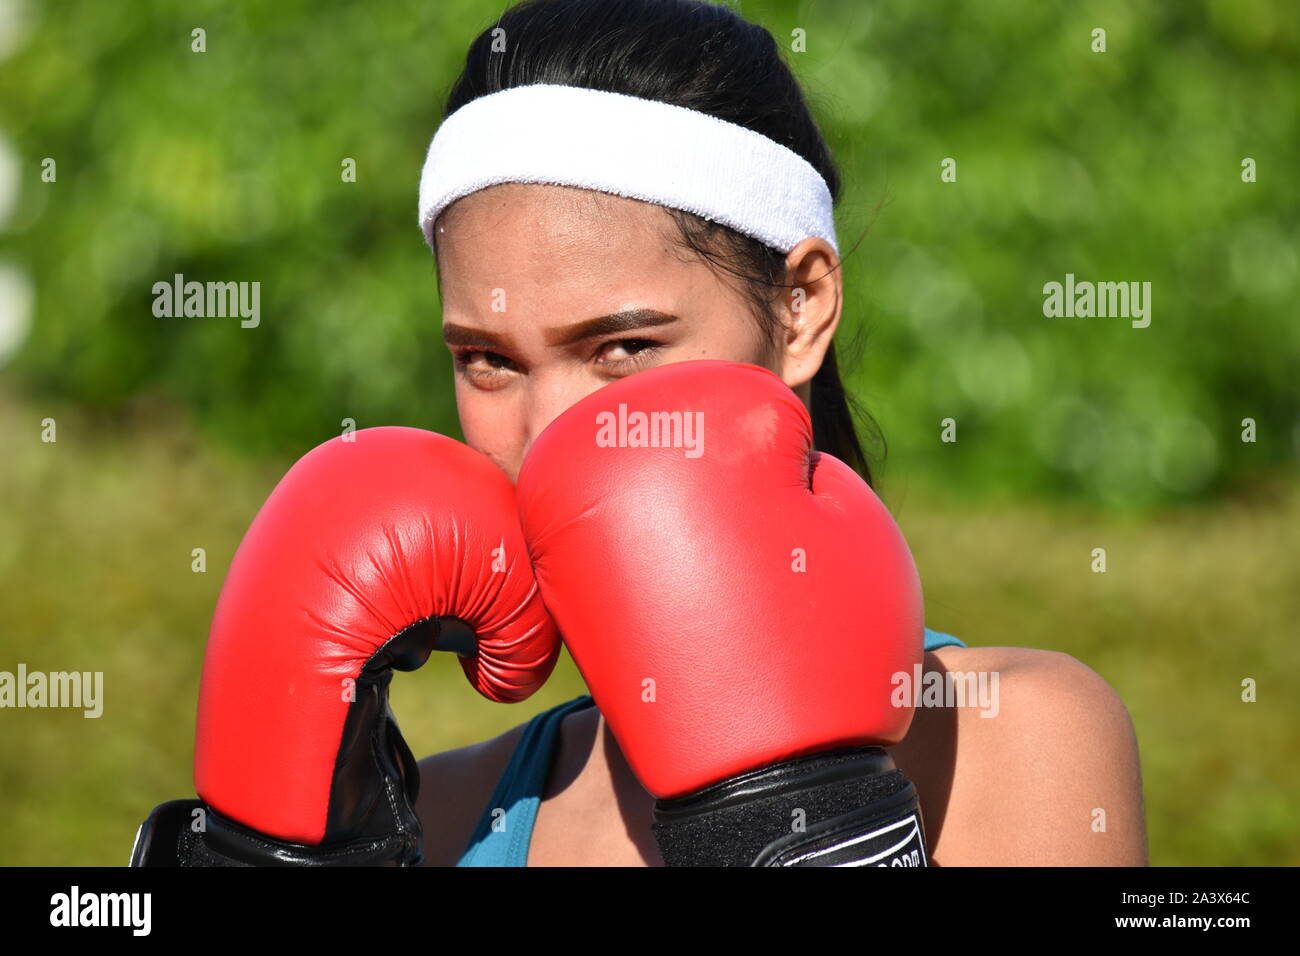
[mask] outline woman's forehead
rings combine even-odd
[[[488,187],[456,201],[438,219],[433,232],[440,249],[445,241],[508,239],[523,232],[533,237],[571,237],[598,236],[606,241],[623,237],[629,240],[643,238],[648,226],[658,233],[669,220],[665,209],[649,203],[581,188],[546,184],[505,183]]]
[[[661,283],[668,277],[680,284],[697,268],[672,245],[672,220],[661,206],[563,187],[507,185],[478,192],[459,201],[434,228],[440,284],[444,299],[481,308],[484,289],[503,289],[513,303],[591,304],[602,309],[612,299],[643,296],[648,283]]]

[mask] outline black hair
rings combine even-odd
[[[445,117],[482,95],[532,84],[554,84],[614,92],[686,107],[753,130],[792,150],[811,164],[824,178],[834,202],[842,191],[838,171],[795,78],[769,32],[723,6],[698,0],[525,0],[508,9],[470,44],[464,69],[445,101]],[[683,211],[670,209],[685,245],[715,267],[737,277],[770,344],[776,340],[782,324],[772,307],[786,285],[785,255],[755,239]],[[855,415],[869,427],[873,439],[883,447],[875,422],[843,388],[833,342],[810,385],[815,448],[843,460],[871,484],[871,471],[855,426]]]

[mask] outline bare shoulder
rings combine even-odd
[[[917,726],[929,743],[948,740],[947,766],[922,766],[921,773],[931,790],[947,788],[941,799],[929,801],[938,808],[939,840],[931,842],[934,860],[942,865],[1145,865],[1147,851],[1138,747],[1131,718],[1119,695],[1099,674],[1072,656],[1060,652],[1014,647],[947,648],[926,655],[926,671],[947,672],[946,685],[967,687],[967,700],[952,694],[938,710],[919,708]]]
[[[1004,702],[1011,705],[1011,715],[1026,723],[1046,723],[1045,730],[1060,730],[1064,724],[1077,727],[1077,721],[1086,721],[1092,729],[1131,730],[1132,726],[1127,710],[1119,696],[1104,678],[1079,660],[1063,652],[1040,649],[1012,647],[944,647],[933,653],[944,669],[954,674],[986,674],[989,685],[997,687]]]
[[[463,852],[527,724],[521,724],[493,738],[428,756],[419,761],[420,788],[415,807],[423,828],[423,845],[427,866],[454,866]]]

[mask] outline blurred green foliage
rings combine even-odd
[[[1295,398],[1300,341],[1296,328],[1300,126],[1300,4],[1260,0],[1187,3],[775,0],[732,4],[771,30],[804,83],[847,184],[838,223],[847,261],[844,341],[865,330],[867,348],[850,372],[851,386],[884,428],[894,472],[968,496],[1039,493],[1134,509],[1247,485],[1294,462],[1300,431]],[[142,396],[188,408],[207,432],[250,452],[299,451],[340,431],[340,422],[414,424],[459,435],[446,355],[440,341],[433,263],[414,222],[418,170],[470,38],[492,23],[502,4],[477,0],[199,2],[62,0],[41,4],[6,0],[0,66],[0,153],[8,152],[17,194],[0,229],[0,260],[34,287],[32,327],[11,365],[28,387],[112,412]],[[197,281],[260,281],[262,324],[247,330],[231,319],[159,319],[152,314],[152,285],[178,273]],[[1087,281],[1151,281],[1151,327],[1137,330],[1122,318],[1044,318],[1042,286],[1070,274]],[[957,421],[957,443],[939,441],[942,419]],[[1257,161],[1258,182],[1242,183],[1242,158]],[[1245,417],[1257,420],[1258,442],[1239,440]],[[43,158],[57,161],[57,183],[40,181]],[[956,159],[957,182],[940,181],[943,159]],[[191,52],[193,28],[206,30],[206,53]],[[357,182],[341,180],[344,158],[356,160]],[[1095,27],[1106,29],[1106,52],[1092,52]],[[789,52],[801,28],[807,52]]]
[[[809,72],[809,85],[849,187],[841,223],[842,246],[861,234],[877,201],[885,206],[847,268],[847,312],[866,319],[869,349],[853,384],[878,416],[894,451],[893,468],[907,476],[941,481],[962,495],[1040,493],[1136,508],[1253,485],[1267,470],[1294,463],[1300,443],[1300,333],[1295,322],[1300,286],[1300,185],[1293,171],[1300,140],[1300,5],[1289,3],[946,3],[847,5],[836,19],[838,46]],[[1042,287],[1069,274],[1079,280],[1152,282],[1152,323],[1141,330],[1122,318],[1045,318]],[[939,420],[957,420],[958,442],[939,444]],[[957,160],[957,182],[940,183],[940,161]],[[1241,442],[1242,419],[1258,423],[1257,443]],[[1259,181],[1243,183],[1241,162],[1254,158]],[[1092,30],[1106,29],[1106,53],[1092,52]]]

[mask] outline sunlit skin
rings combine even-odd
[[[821,363],[840,317],[841,285],[835,252],[823,239],[807,238],[787,255],[791,287],[777,295],[776,308],[787,333],[775,344],[767,341],[734,277],[721,275],[674,241],[675,225],[662,207],[585,190],[545,185],[503,184],[460,199],[440,219],[436,228],[444,338],[454,357],[456,398],[465,439],[515,479],[530,444],[553,419],[584,396],[613,381],[652,366],[706,357],[751,363],[773,370],[808,403],[809,382]]]
[[[735,278],[720,275],[676,241],[676,225],[660,206],[558,186],[505,184],[473,194],[455,203],[435,225],[445,339],[455,359],[456,399],[466,441],[515,479],[530,445],[554,418],[599,387],[653,365],[703,358],[750,362],[773,370],[808,404],[810,382],[824,357],[841,315],[841,269],[833,249],[821,239],[807,238],[787,254],[788,286],[775,300],[783,331],[767,342]],[[999,716],[986,720],[974,708],[919,708],[906,738],[889,750],[897,765],[917,786],[933,865],[1144,865],[1146,845],[1137,745],[1128,711],[1110,686],[1087,666],[1060,652],[1010,647],[944,647],[923,657],[927,671],[997,671],[1000,685]],[[663,865],[651,832],[654,801],[632,773],[602,715],[594,706],[565,717],[529,844],[528,865]],[[454,865],[461,856],[522,733],[522,724],[496,737],[420,760],[422,784],[417,804],[428,865]],[[1105,830],[1097,830],[1098,809],[1105,812]]]

